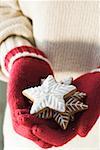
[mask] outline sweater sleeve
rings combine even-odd
[[[17,0],[10,0],[4,1],[6,0],[1,0],[0,3],[0,43],[8,37],[14,35],[22,36],[23,37],[30,41],[33,45],[34,42],[32,32],[32,26],[31,21],[27,17],[23,15],[21,11],[17,2]]]
[[[17,0],[0,0],[0,67],[0,80],[7,81],[8,79],[6,77],[4,65],[4,59],[7,53],[12,49],[16,47],[25,45],[28,46],[33,46],[35,43],[33,38],[32,27],[31,21],[28,17],[24,16],[20,9],[19,5]]]

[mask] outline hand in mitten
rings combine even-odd
[[[9,80],[7,93],[8,103],[9,103],[12,117],[13,126],[16,132],[25,137],[30,139],[35,142],[40,146],[44,148],[47,148],[53,146],[57,146],[62,145],[73,138],[76,134],[75,130],[71,128],[74,125],[69,126],[69,128],[66,132],[61,129],[54,121],[37,118],[35,115],[31,115],[29,111],[32,105],[32,103],[26,98],[22,95],[22,91],[27,88],[40,85],[40,83],[41,79],[46,78],[49,74],[53,74],[53,73],[49,65],[45,60],[47,60],[43,53],[37,49],[29,47],[16,47],[18,48],[14,49],[8,53],[5,59],[5,62],[6,70],[10,72],[10,76]],[[15,61],[13,65],[9,64],[12,62],[10,62],[12,55],[16,56],[16,52],[18,53],[20,52],[22,56],[24,52],[24,56],[25,55],[25,51],[37,58],[28,57],[20,58]],[[42,132],[41,128],[47,133],[43,132]],[[39,134],[36,132],[39,131]]]
[[[68,142],[71,138],[75,137],[76,134],[78,134],[81,136],[86,136],[87,134],[91,129],[95,123],[99,116],[100,110],[100,106],[100,72],[99,71],[92,73],[88,73],[81,76],[75,80],[74,79],[73,84],[77,87],[78,91],[81,91],[87,93],[86,104],[88,104],[88,109],[85,111],[79,113],[75,115],[75,121],[70,123],[67,128],[67,130],[63,131],[59,128],[60,129],[54,129],[50,127],[45,128],[45,131],[44,129],[44,125],[42,125],[38,126],[37,130],[33,131],[35,132],[34,134],[41,138],[43,140],[47,142],[50,141],[49,143],[54,145],[57,146],[63,145],[63,144]],[[63,133],[63,136],[60,136],[60,133]],[[49,133],[53,133],[52,134],[48,134],[48,130],[49,132]],[[46,136],[43,135],[48,135]]]
[[[81,136],[83,137],[86,136],[93,126],[97,120],[99,116],[100,112],[100,69],[97,69],[97,72],[93,72],[85,74],[75,80],[73,83],[79,90],[85,92],[87,95],[86,102],[88,105],[88,110],[81,113],[79,117],[78,124],[78,129],[77,133]]]
[[[39,138],[35,136],[32,132],[32,130],[36,129],[36,125],[44,121],[42,119],[42,121],[29,114],[29,110],[31,106],[31,104],[22,94],[22,90],[29,87],[39,85],[40,83],[41,78],[46,78],[49,74],[53,74],[49,64],[45,61],[43,60],[47,60],[43,53],[35,48],[25,46],[19,47],[18,47],[12,50],[6,55],[5,60],[5,68],[9,75],[9,80],[7,94],[8,104],[9,102],[11,113],[13,126],[16,132],[23,136],[32,140],[42,147],[47,148],[52,146],[48,143],[46,143]],[[19,54],[19,56],[24,55],[24,57],[26,52],[26,57],[21,58],[17,59],[11,67],[11,71],[9,68],[9,67],[11,64],[11,59],[15,60],[13,59],[16,58]],[[27,120],[26,122],[25,120],[25,116]],[[29,121],[27,124],[28,119],[29,117]],[[32,55],[31,56],[31,57],[28,56]],[[36,57],[38,58],[33,58]]]

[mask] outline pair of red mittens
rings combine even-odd
[[[77,114],[79,115],[75,115],[75,121],[70,123],[69,124],[67,130],[63,130],[52,120],[39,119],[34,115],[30,115],[29,111],[32,105],[29,100],[22,95],[22,91],[27,88],[40,85],[41,79],[42,78],[46,78],[49,74],[53,74],[53,72],[45,55],[39,50],[38,49],[26,46],[22,46],[12,50],[6,55],[5,60],[5,67],[9,75],[9,79],[7,93],[7,97],[11,112],[13,126],[16,132],[25,137],[32,140],[33,141],[39,145],[40,147],[47,148],[54,146],[60,146],[66,143],[73,138],[78,134],[81,136],[86,136],[93,126],[98,118],[100,111],[99,113],[100,103],[100,72],[88,73],[80,77],[73,81],[73,83],[77,88],[78,90],[87,93],[86,104],[88,104],[88,110],[87,110],[83,112]],[[21,54],[19,58],[15,59],[17,52]],[[28,55],[24,55],[26,51],[27,53],[28,51]],[[13,57],[14,62],[11,61],[12,57]]]

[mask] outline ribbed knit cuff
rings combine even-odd
[[[22,37],[16,36],[12,36],[10,37],[9,37],[4,41],[1,43],[0,48],[0,63],[2,72],[8,77],[8,75],[6,74],[8,74],[5,68],[5,56],[8,55],[6,54],[12,50],[10,49],[13,49],[19,46],[23,46],[24,45],[28,46],[32,46],[30,42],[24,38]]]
[[[46,61],[50,66],[50,63],[44,53],[36,48],[33,48],[31,44],[26,40],[24,38],[18,37],[12,37],[8,38],[6,41],[5,40],[2,44],[0,48],[0,53],[1,53],[0,55],[1,67],[4,74],[8,77],[9,77],[9,74],[13,64],[16,60],[22,57],[24,57],[28,56],[40,59]]]

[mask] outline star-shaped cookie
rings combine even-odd
[[[33,100],[33,105],[32,105],[30,113],[32,114],[37,113],[42,110],[48,107],[49,108],[55,110],[59,112],[65,112],[65,102],[64,97],[69,97],[69,95],[71,95],[75,93],[77,89],[76,88],[74,85],[69,85],[63,84],[59,82],[56,81],[52,75],[49,75],[44,81],[42,85],[37,87],[33,87],[26,89],[22,91],[23,95],[30,99],[32,102]]]
[[[57,111],[52,110],[48,108],[47,107],[45,111],[44,109],[44,111],[37,114],[37,117],[42,118],[48,119],[53,118],[57,123],[58,124],[59,124],[62,129],[66,130],[67,127],[69,122],[71,119],[71,117],[74,117],[74,114],[81,111],[85,110],[89,107],[87,105],[83,104],[83,101],[86,96],[86,94],[82,92],[75,92],[75,94],[74,94],[68,98],[66,99],[65,100],[66,109],[65,112],[61,113]]]

